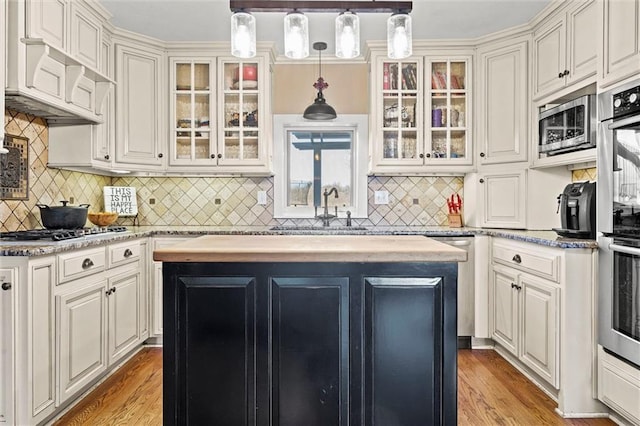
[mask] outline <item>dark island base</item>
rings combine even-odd
[[[164,390],[164,425],[289,425],[293,426],[374,425],[390,426],[455,425],[457,421],[456,324],[457,263],[164,263]]]

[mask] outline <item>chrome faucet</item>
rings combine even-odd
[[[329,214],[328,207],[328,199],[330,195],[334,194],[335,198],[338,198],[338,191],[336,187],[333,187],[329,190],[325,189],[323,193],[324,201],[324,211],[322,215],[317,215],[316,218],[323,220],[323,226],[330,226],[330,220],[337,217],[337,205],[336,208],[336,215]]]

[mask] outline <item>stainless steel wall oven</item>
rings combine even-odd
[[[598,309],[598,341],[606,350],[640,367],[640,79],[598,95],[598,113],[602,118],[599,125],[598,160],[598,209],[597,216],[599,256]]]

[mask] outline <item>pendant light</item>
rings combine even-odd
[[[308,22],[308,18],[301,12],[294,11],[287,14],[284,20],[284,34],[285,56],[294,59],[302,59],[308,57],[309,53]]]
[[[412,39],[411,18],[409,14],[402,12],[393,13],[388,19],[387,24],[387,37],[388,57],[392,59],[403,59],[412,55]]]
[[[304,119],[317,120],[326,120],[335,119],[337,116],[335,109],[328,104],[327,104],[322,92],[328,85],[321,76],[322,73],[321,68],[321,52],[327,48],[327,44],[324,42],[315,42],[312,47],[319,52],[319,75],[318,80],[314,83],[313,87],[317,89],[318,92],[313,104],[306,108],[303,114]]]
[[[231,17],[231,52],[233,56],[240,58],[253,58],[256,54],[256,26],[255,17],[248,13],[241,11],[236,11]]]
[[[359,17],[355,14],[349,11],[345,11],[338,16],[335,21],[335,33],[336,55],[339,58],[349,59],[359,56],[360,52],[360,38]]]

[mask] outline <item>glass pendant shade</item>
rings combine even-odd
[[[347,59],[354,58],[360,55],[360,38],[359,17],[351,12],[347,11],[342,13],[336,18],[335,25],[335,33],[336,55],[337,57]]]
[[[256,23],[254,15],[244,12],[235,12],[231,17],[231,52],[233,56],[240,58],[253,58],[256,54]]]
[[[297,12],[291,12],[284,17],[284,34],[285,56],[294,59],[302,59],[308,57],[309,53],[309,42],[308,19],[303,13]]]
[[[411,19],[410,15],[403,13],[398,13],[390,16],[387,21],[387,37],[388,57],[392,59],[401,59],[406,58],[412,55],[412,38]]]

